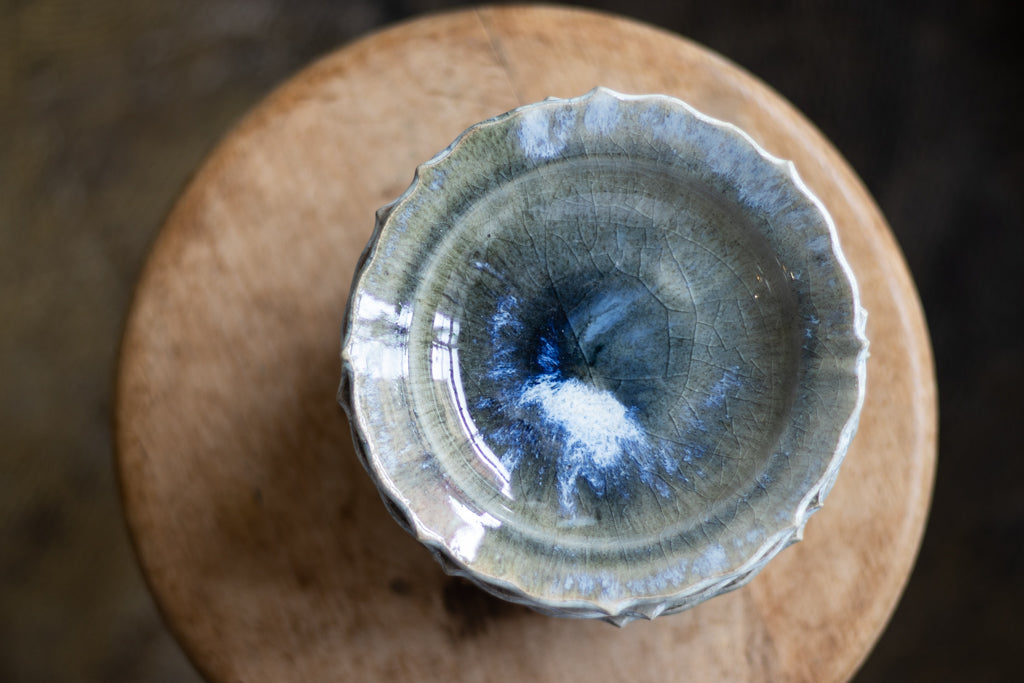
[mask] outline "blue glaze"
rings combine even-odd
[[[468,382],[477,389],[469,404],[472,419],[488,447],[497,455],[520,495],[542,498],[545,487],[555,487],[559,517],[566,519],[600,517],[600,505],[621,505],[645,493],[665,500],[694,489],[693,479],[708,476],[699,462],[715,450],[719,427],[730,419],[729,401],[742,387],[739,366],[723,368],[719,379],[707,387],[706,395],[682,415],[660,416],[658,402],[653,403],[620,377],[653,377],[664,373],[668,349],[661,334],[665,330],[635,316],[638,310],[657,308],[648,290],[629,279],[605,278],[566,312],[566,301],[581,298],[554,286],[526,298],[496,266],[476,262],[475,269],[500,282],[504,293],[494,296],[478,351],[484,367],[479,382]],[[591,501],[583,512],[579,501]]]

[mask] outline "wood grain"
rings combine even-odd
[[[936,454],[936,398],[931,353],[922,312],[905,264],[882,215],[852,170],[820,133],[776,93],[735,66],[691,42],[646,26],[601,14],[545,7],[472,10],[433,16],[377,33],[330,55],[289,81],[241,123],[206,162],[167,221],[139,284],[123,343],[118,384],[116,436],[125,509],[143,569],[170,626],[206,677],[218,682],[369,680],[679,680],[838,681],[849,679],[882,630],[909,575],[927,515]],[[443,574],[428,553],[394,524],[353,454],[347,424],[334,399],[339,373],[339,331],[354,264],[373,226],[373,211],[405,190],[416,164],[434,155],[468,125],[532,100],[582,94],[598,84],[631,93],[662,92],[682,98],[706,113],[740,125],[770,152],[790,160],[830,210],[862,290],[872,348],[862,424],[826,506],[810,522],[803,542],[785,551],[746,587],[682,614],[618,630],[605,624],[552,619],[500,601]]]

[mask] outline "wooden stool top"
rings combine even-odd
[[[212,681],[443,680],[678,680],[837,681],[849,679],[883,629],[909,576],[928,510],[936,453],[936,397],[930,345],[913,284],[886,222],[855,174],[822,135],[777,94],[737,67],[685,39],[625,20],[591,12],[535,7],[470,10],[428,17],[372,35],[325,58],[286,83],[236,128],[201,169],[165,225],[144,272],[126,330],[118,386],[116,436],[125,507],[143,569],[166,618],[196,664]],[[684,613],[619,630],[602,623],[552,619],[503,602],[443,573],[431,556],[391,520],[353,453],[348,427],[334,397],[339,377],[339,332],[354,264],[373,227],[373,211],[405,190],[415,166],[440,150],[469,125],[527,102],[582,94],[598,84],[629,93],[665,92],[744,129],[771,153],[794,161],[804,180],[829,208],[862,291],[872,351],[862,423],[830,498],[808,525],[804,541],[785,551],[746,587]]]

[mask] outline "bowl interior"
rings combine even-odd
[[[743,211],[685,172],[637,157],[583,156],[566,159],[518,176],[473,202],[457,219],[416,295],[417,304],[433,315],[412,318],[411,346],[432,349],[420,370],[432,379],[415,394],[416,404],[436,406],[440,420],[428,422],[429,440],[441,445],[435,453],[461,489],[498,519],[512,519],[539,538],[556,528],[563,543],[604,541],[649,545],[667,532],[678,533],[746,495],[766,468],[788,416],[799,372],[800,322],[788,277],[764,238],[761,216]]]

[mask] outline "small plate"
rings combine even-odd
[[[433,552],[447,569],[502,597],[554,615],[601,618],[616,624],[684,609],[745,583],[784,547],[799,539],[807,519],[827,495],[854,434],[863,398],[867,344],[857,288],[826,210],[801,181],[792,164],[772,157],[743,132],[664,95],[628,96],[599,88],[582,97],[531,104],[474,126],[417,171],[413,183],[399,199],[378,211],[376,229],[357,270],[344,329],[340,402],[348,413],[359,453],[394,517]]]

